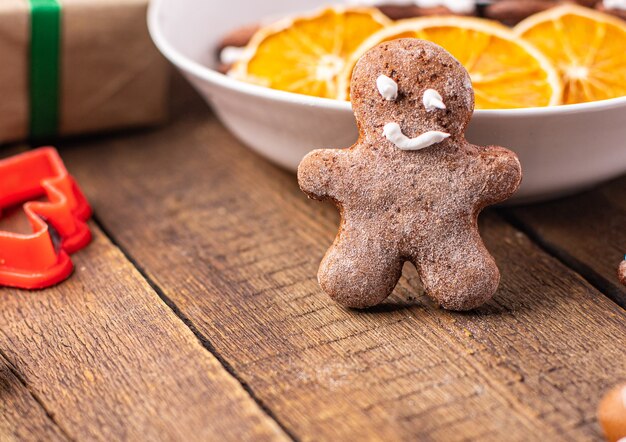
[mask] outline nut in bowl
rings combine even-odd
[[[349,102],[274,89],[240,80],[217,72],[218,62],[213,55],[224,35],[235,29],[269,18],[270,23],[294,14],[308,14],[325,6],[327,2],[311,0],[260,2],[248,0],[231,0],[226,7],[222,4],[200,0],[153,0],[149,13],[149,26],[154,41],[166,57],[174,63],[211,105],[218,116],[231,131],[248,146],[278,165],[294,171],[302,158],[313,149],[334,146],[349,146],[356,141],[358,134]],[[626,165],[626,96],[597,101],[553,106],[506,109],[476,109],[467,132],[468,141],[480,145],[504,145],[516,152],[524,169],[524,180],[513,201],[534,201],[575,192],[624,173]],[[558,72],[589,73],[589,66],[567,70],[562,62],[555,68]],[[576,81],[582,91],[596,87],[590,82]],[[515,85],[504,82],[504,90],[512,90]],[[626,62],[626,49],[618,63]],[[557,18],[546,16],[544,22],[549,23]],[[568,81],[561,81],[560,87],[570,87]],[[555,75],[546,70],[546,79]],[[507,37],[516,32],[506,29]],[[599,41],[598,46],[604,49],[606,45]]]

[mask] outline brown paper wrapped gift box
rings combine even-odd
[[[62,12],[61,18],[59,108],[58,134],[65,135],[149,125],[163,121],[166,115],[169,71],[168,65],[154,46],[147,31],[146,18],[147,0],[61,0]],[[0,116],[0,143],[24,139],[29,135],[30,106],[29,86],[30,58],[30,12],[28,0],[1,0],[0,5]]]

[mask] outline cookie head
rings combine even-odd
[[[361,135],[373,143],[378,138],[386,138],[398,147],[412,150],[429,146],[450,137],[455,138],[462,137],[473,112],[474,98],[470,77],[462,65],[443,48],[431,42],[415,39],[399,39],[383,43],[364,54],[355,66],[351,82],[351,100]]]

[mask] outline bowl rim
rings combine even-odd
[[[254,96],[290,104],[304,105],[308,107],[318,107],[330,110],[344,111],[351,110],[351,102],[326,98],[311,96],[273,89],[245,82],[220,73],[184,55],[173,46],[162,33],[159,23],[159,12],[162,0],[153,0],[149,3],[147,20],[149,32],[156,46],[167,59],[178,67],[201,79],[230,90]],[[558,116],[573,113],[611,109],[624,105],[626,108],[626,96],[584,103],[539,107],[508,109],[479,109],[474,111],[474,115],[509,117],[526,116],[544,117],[549,116]]]

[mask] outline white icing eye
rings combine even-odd
[[[377,87],[380,94],[384,99],[388,101],[392,101],[396,100],[398,93],[398,87],[397,83],[386,75],[381,75],[377,78],[376,83]]]
[[[427,89],[423,95],[423,103],[427,111],[432,111],[438,109],[446,109],[446,107],[442,100],[442,97],[439,92],[433,89]]]

